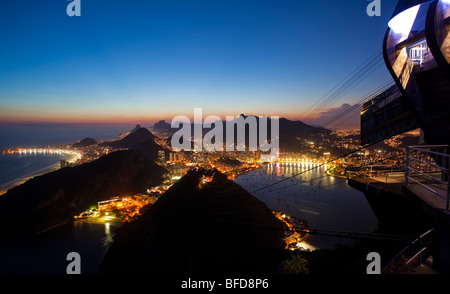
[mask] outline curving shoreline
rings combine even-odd
[[[0,196],[4,194],[9,190],[24,183],[30,179],[39,176],[58,170],[60,167],[60,163],[58,162],[50,166],[48,166],[38,171],[25,175],[22,177],[9,182],[1,186],[0,187]],[[71,162],[74,161],[77,156],[75,154],[71,153],[63,153],[67,158],[65,159]]]

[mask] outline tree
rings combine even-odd
[[[289,260],[285,260],[282,264],[282,273],[285,274],[308,274],[310,273],[309,264],[308,260],[307,260],[299,254],[297,254],[292,256]]]

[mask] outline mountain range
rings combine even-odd
[[[318,136],[328,136],[332,131],[321,127],[309,125],[300,121],[294,121],[284,118],[279,118],[279,145],[280,149],[286,152],[300,152],[304,146],[306,142],[318,138]],[[180,128],[171,128],[171,124],[167,123],[164,121],[160,121],[154,125],[152,130],[156,133],[161,133],[167,135],[167,144],[171,146],[172,135],[176,132],[180,130]],[[225,142],[226,136],[226,121],[221,121],[223,128],[223,139]],[[260,117],[254,116],[257,123],[257,139],[259,139],[259,129]],[[246,130],[245,142],[247,147],[249,144],[249,131],[247,125]],[[267,135],[270,140],[271,119],[268,119],[268,123],[267,127],[268,131]],[[203,136],[211,130],[211,128],[203,128]],[[236,125],[235,128],[234,139],[236,143],[237,136]],[[191,134],[194,134],[194,124],[191,124]],[[240,115],[245,119],[246,119],[250,116]]]

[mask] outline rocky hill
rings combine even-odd
[[[252,196],[248,192],[219,172],[215,171],[211,182],[202,184],[202,180],[207,172],[192,169],[178,182],[171,187],[148,211],[135,221],[120,228],[100,267],[100,273],[181,274],[211,274],[270,273],[278,262],[278,255],[283,247],[283,225],[273,214],[264,203]]]
[[[71,145],[71,148],[79,148],[86,147],[97,144],[97,141],[95,139],[91,138],[85,138]]]
[[[156,138],[148,129],[144,128],[140,128],[133,131],[128,135],[122,139],[109,142],[104,142],[99,145],[102,146],[107,146],[115,148],[130,148],[135,145],[149,140],[153,140]]]
[[[148,187],[159,185],[162,181],[162,176],[167,171],[137,151],[128,150],[110,153],[92,162],[73,167],[68,167],[33,178],[9,191],[0,197],[0,239],[5,239],[33,234],[65,222],[100,201],[109,199],[116,196],[133,194],[143,192]]]

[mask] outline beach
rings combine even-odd
[[[58,170],[60,167],[60,162],[57,162],[40,170],[16,179],[5,184],[1,186],[0,187],[0,196],[4,194],[9,190],[24,183],[30,179],[39,176]],[[65,159],[69,162],[73,162],[75,161],[77,156],[75,154],[71,153],[63,153],[65,157]]]

